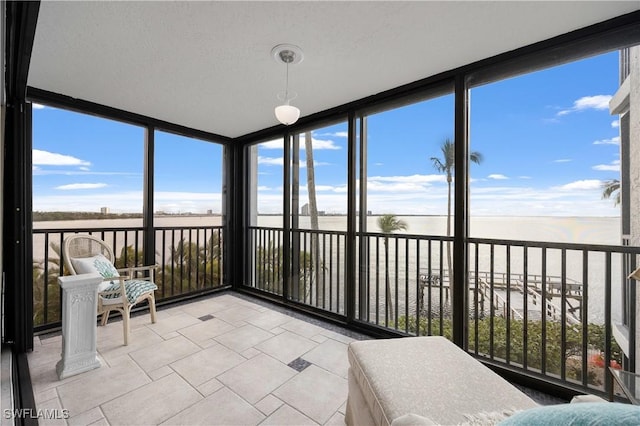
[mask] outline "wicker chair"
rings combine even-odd
[[[156,323],[156,312],[154,291],[158,289],[154,281],[154,272],[157,267],[156,265],[118,269],[114,267],[115,257],[113,251],[104,241],[93,236],[84,234],[75,234],[63,240],[62,253],[67,273],[72,275],[95,272],[100,273],[104,279],[98,290],[98,315],[102,314],[101,325],[107,325],[109,313],[114,310],[121,312],[123,320],[124,345],[128,345],[130,326],[130,311],[137,304],[147,299],[150,309],[151,322]]]

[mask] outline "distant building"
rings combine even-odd
[[[301,207],[301,215],[305,216],[309,216],[310,214],[309,205],[307,204],[309,203],[305,204]]]
[[[208,209],[206,212],[207,215],[211,215],[213,214],[213,210],[212,209]]]
[[[100,210],[101,214],[109,214],[110,212],[110,211],[109,207],[101,207]]]

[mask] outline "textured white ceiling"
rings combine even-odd
[[[301,109],[304,116],[408,83],[485,58],[640,9],[640,1],[541,1],[502,1],[344,2],[310,1],[294,2],[150,1],[72,2],[42,1],[28,80],[30,86],[160,119],[177,124],[230,137],[235,137],[278,124],[272,109],[278,104],[277,93],[283,90],[285,67],[271,59],[270,50],[279,43],[299,44],[305,54],[304,62],[290,68],[290,87],[299,94],[293,103]]]

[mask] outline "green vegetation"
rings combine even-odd
[[[526,331],[528,352],[524,353],[524,324],[522,320],[510,319],[509,324],[509,337],[507,341],[507,319],[502,317],[486,317],[478,320],[478,353],[485,356],[490,356],[493,349],[493,357],[517,365],[523,365],[525,358],[529,369],[542,370],[542,321],[528,321]],[[560,322],[546,321],[546,373],[560,376],[562,363],[565,363],[567,378],[582,382],[582,363],[583,345],[581,325],[566,326],[566,347],[563,355],[562,350],[562,328]],[[605,325],[595,324],[588,324],[588,339],[586,345],[589,353],[598,355],[604,351],[605,341]],[[587,382],[594,385],[603,385],[603,366],[597,362],[593,362],[593,356],[588,356]],[[430,324],[427,318],[420,318],[420,328],[419,335],[440,335],[440,319],[431,319]],[[476,329],[474,323],[469,323],[468,351],[475,352]],[[622,352],[616,342],[612,339],[612,365],[621,364]],[[442,336],[452,339],[452,327],[450,318],[442,321]],[[416,317],[412,316],[409,319],[408,329],[410,334],[417,334]],[[399,318],[397,330],[406,331],[406,317]]]
[[[434,157],[430,158],[434,168],[440,173],[444,173],[446,176],[448,190],[447,195],[447,219],[446,236],[451,236],[452,197],[452,188],[453,176],[455,168],[455,143],[448,138],[442,143],[441,148],[442,158]],[[453,278],[450,241],[447,241],[447,263],[449,280]],[[482,153],[475,151],[469,152],[469,160],[474,163],[479,164],[483,161]]]
[[[256,275],[256,288],[280,295],[283,295],[283,290],[284,268],[283,267],[284,255],[282,246],[275,247],[272,242],[268,247],[258,247],[255,260]],[[298,268],[292,272],[291,287],[292,292],[289,296],[294,300],[306,303],[311,301],[311,289],[324,268],[322,262],[318,262],[320,271],[316,272],[315,263],[308,252],[300,251],[299,255]],[[319,300],[322,296],[318,295]]]
[[[214,232],[208,240],[205,246],[200,246],[183,238],[174,246],[170,247],[170,257],[164,269],[158,272],[156,282],[159,288],[158,293],[164,296],[176,295],[188,292],[211,288],[220,285],[222,273],[222,242],[218,233]]]
[[[602,188],[603,192],[601,197],[604,199],[614,198],[614,206],[619,205],[621,201],[621,190],[620,192],[621,185],[619,179],[611,179],[602,183]]]
[[[218,233],[214,232],[203,247],[183,239],[170,248],[169,258],[163,270],[158,270],[155,277],[155,283],[159,286],[156,295],[157,300],[167,296],[177,295],[187,292],[220,286],[222,273],[221,264],[222,242]],[[49,244],[48,265],[42,260],[33,262],[34,326],[61,321],[60,289],[58,282],[60,271],[60,246],[54,242]],[[137,251],[130,245],[122,248],[115,260],[115,267],[120,268],[138,266],[142,266],[144,262],[144,251]],[[46,304],[46,319],[45,316],[45,302]]]
[[[377,218],[377,224],[381,232],[385,234],[390,234],[396,231],[408,229],[408,224],[404,221],[391,214],[385,214]],[[389,273],[389,258],[388,237],[384,236],[385,264],[385,285],[386,291],[385,300],[387,300],[386,307],[386,322],[388,323],[390,319],[394,317],[393,305],[391,301],[391,293]]]

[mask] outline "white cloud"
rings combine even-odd
[[[518,176],[519,179],[532,179],[532,177],[531,176],[527,176],[523,175],[524,176]]]
[[[502,174],[491,174],[487,176],[488,179],[499,180],[505,180],[509,179],[508,177]]]
[[[108,185],[104,183],[76,183],[74,184],[68,184],[55,187],[55,189],[62,190],[68,190],[89,189],[95,189],[107,187]]]
[[[313,150],[339,150],[343,148],[337,145],[336,145],[334,141],[330,140],[317,139],[312,136],[312,144]],[[305,136],[303,133],[300,137],[299,146],[300,144],[300,150],[305,150]]]
[[[257,145],[259,148],[266,149],[283,149],[283,139],[275,139],[277,140],[273,140],[260,143]]]
[[[32,108],[35,109],[44,109],[45,107],[45,106],[40,104],[34,103],[32,103]]]
[[[89,166],[92,164],[90,162],[71,156],[37,149],[33,149],[32,153],[33,157],[33,164],[36,165],[65,166]]]
[[[258,156],[257,161],[258,164],[269,165],[283,166],[284,162],[283,157],[268,157]]]
[[[377,166],[382,166],[385,164],[381,162],[377,162],[372,165]]]
[[[616,136],[609,139],[607,139],[597,140],[592,143],[595,145],[619,145],[620,143],[620,136]]]
[[[257,189],[259,191],[267,191],[271,190],[271,187],[267,186],[258,186]]]
[[[314,150],[339,150],[343,148],[338,145],[336,145],[334,141],[330,140],[317,139],[312,136],[312,146]],[[277,140],[268,141],[258,144],[258,147],[262,149],[283,149],[283,139],[275,139]],[[300,137],[299,142],[300,149],[302,152],[305,148],[304,141],[305,143],[305,137],[303,133]]]
[[[616,128],[618,128],[620,123],[620,121],[619,120],[615,120],[611,122],[611,127]]]
[[[602,171],[612,171],[616,172],[620,171],[620,160],[615,160],[608,164],[604,164],[596,165],[592,167],[593,170]]]
[[[609,106],[609,102],[613,96],[607,95],[596,95],[594,96],[586,96],[578,99],[574,102],[572,107],[567,109],[560,110],[557,114],[557,116],[561,116],[566,115],[570,113],[582,111],[591,109],[600,110],[608,110]]]
[[[348,132],[346,131],[337,131],[339,132],[327,133],[323,133],[319,135],[323,136],[327,136],[338,137],[347,138],[348,136]]]
[[[372,176],[368,178],[368,182],[389,182],[412,183],[427,183],[425,184],[436,182],[446,182],[446,178],[444,175],[434,174],[427,175],[413,174],[415,175],[403,176]]]
[[[573,160],[571,159],[556,159],[558,160],[553,160],[554,163],[563,163],[570,162]]]
[[[596,179],[587,179],[585,180],[580,180],[569,183],[564,185],[552,187],[551,190],[566,191],[587,190],[600,189],[602,184],[600,180]]]

